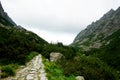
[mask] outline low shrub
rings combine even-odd
[[[4,78],[10,76],[14,76],[15,74],[15,70],[11,67],[13,66],[7,65],[2,67],[1,68],[1,78]]]
[[[26,62],[30,61],[32,59],[34,59],[32,58],[39,54],[38,52],[30,52],[32,53],[28,53],[30,54],[26,56],[25,61]]]
[[[89,56],[79,55],[81,56],[77,56],[76,58],[69,60],[65,60],[65,59],[58,63],[62,66],[61,67],[63,70],[64,75],[68,76],[72,74],[76,76],[85,76],[83,77],[87,80],[118,80],[118,76],[115,70],[107,65],[108,64],[103,63],[100,59],[95,57]]]
[[[45,66],[45,71],[46,69],[48,79],[51,80],[76,80],[74,76],[75,75],[66,76],[63,74],[63,70],[61,69],[59,65],[58,65],[54,62],[49,62],[45,61],[45,60],[44,58],[43,62]]]

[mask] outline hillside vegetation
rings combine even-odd
[[[95,22],[94,22],[91,24],[87,26],[87,28],[80,32],[76,37],[74,41],[71,46],[73,46],[79,49],[80,52],[84,55],[89,58],[92,57],[99,59],[99,61],[95,60],[95,61],[99,62],[100,60],[102,63],[102,64],[106,64],[106,66],[108,66],[114,69],[115,73],[115,74],[119,75],[119,79],[120,77],[120,24],[119,19],[120,21],[120,7],[116,10],[114,10],[112,9],[101,18]],[[106,68],[108,71],[109,72],[108,68],[109,67],[104,67],[104,69]],[[110,80],[119,80],[117,79],[112,79],[112,77]],[[96,70],[94,70],[98,72],[96,74],[100,72]],[[99,68],[101,69],[100,66]],[[91,68],[90,70],[92,70]],[[108,80],[110,79],[106,79]]]
[[[104,39],[108,37],[111,35],[115,32],[120,29],[120,21],[119,23],[120,17],[120,7],[116,10],[111,9],[110,11],[103,15],[103,17],[102,17],[98,20],[95,22],[94,22],[87,26],[87,28],[83,30],[78,34],[74,40],[74,43],[73,41],[72,46],[78,47],[85,51],[87,51],[91,49],[92,48],[99,48],[105,44],[106,44],[109,42]]]
[[[110,36],[105,39],[105,40],[109,41],[109,44],[105,45],[98,49],[93,49],[89,51],[84,52],[84,54],[88,55],[92,55],[98,57],[109,65],[116,69],[120,71],[120,30],[117,31]]]
[[[25,56],[30,55],[28,54],[32,51],[36,51],[41,52],[42,49],[40,48],[46,44],[48,43],[42,39],[35,34],[31,32],[27,31],[23,29],[19,30],[20,29],[12,28],[12,27],[8,29],[1,27],[0,28],[0,35],[1,33],[0,40],[0,59],[1,59],[0,61],[4,61],[4,64],[11,63],[15,62],[24,63],[25,59]]]
[[[45,71],[46,69],[48,79],[51,80],[75,80],[75,77],[78,76],[84,76],[85,80],[117,80],[119,79],[118,70],[120,70],[120,66],[119,62],[120,62],[119,56],[120,58],[119,52],[120,54],[120,42],[119,38],[120,30],[116,30],[115,33],[114,33],[108,37],[106,37],[105,36],[104,41],[109,42],[109,44],[104,43],[102,47],[98,49],[92,49],[89,51],[80,51],[83,50],[79,48],[79,43],[74,43],[78,45],[76,46],[66,46],[59,42],[55,44],[49,43],[34,33],[25,29],[21,27],[16,25],[9,17],[4,11],[1,6],[1,3],[0,6],[0,77],[3,78],[10,76],[15,76],[17,69],[22,65],[26,65],[26,63],[30,61],[34,57],[39,54],[42,54],[43,58],[44,56]],[[57,62],[49,62],[50,58],[50,53],[53,52],[58,52],[62,54],[63,54],[64,57]],[[84,45],[88,46],[92,43],[88,42],[84,42]],[[92,39],[94,35],[90,35],[88,36],[85,37],[88,38]],[[48,61],[45,60],[46,58]],[[118,21],[117,19],[116,23]],[[99,39],[101,39],[100,36]]]

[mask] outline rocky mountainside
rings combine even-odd
[[[111,35],[115,32],[120,29],[120,7],[116,10],[111,9],[108,13],[104,14],[104,16],[95,22],[94,22],[91,24],[87,26],[87,28],[80,32],[76,37],[72,45],[80,48],[86,51],[89,50],[91,49],[89,48],[99,48],[100,46],[109,44],[109,43],[111,40],[112,39],[106,40],[107,37]]]
[[[9,24],[10,25],[16,26],[16,24],[8,15],[4,10],[0,1],[0,22],[5,25]]]

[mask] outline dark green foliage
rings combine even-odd
[[[4,24],[2,25],[11,26],[15,26],[12,24],[7,20],[0,15],[0,23]]]
[[[5,65],[12,64],[10,63],[24,64],[30,60],[39,53],[35,53],[38,52],[40,53],[47,58],[49,58],[49,54],[52,52],[59,52],[63,54],[66,58],[67,59],[72,59],[75,55],[76,57],[76,49],[72,47],[65,46],[61,43],[53,44],[49,44],[44,40],[39,37],[35,34],[29,31],[27,31],[24,29],[17,29],[12,27],[4,26],[9,28],[5,28],[0,26],[0,46],[1,44],[0,49],[0,65],[4,66]],[[11,76],[7,74],[7,72],[4,74],[3,72],[3,75],[4,77]],[[36,51],[37,52],[32,52],[32,51]]]
[[[1,61],[6,61],[8,62],[3,62],[3,64],[13,63],[15,62],[19,62],[20,64],[24,64],[25,58],[25,56],[29,55],[30,52],[33,51],[41,52],[42,50],[42,48],[41,47],[48,43],[41,38],[39,37],[35,34],[31,32],[27,31],[23,29],[18,29],[10,27],[9,29],[4,28],[0,27],[0,46],[1,44],[0,49],[0,61],[3,60]]]
[[[76,80],[75,77],[76,76],[70,75],[71,76],[66,76],[63,74],[63,70],[61,69],[59,65],[58,65],[54,62],[48,62],[44,59],[43,58],[43,62],[45,65],[45,69],[47,73],[47,76],[49,80]]]
[[[76,76],[80,75],[85,77],[85,80],[117,80],[118,78],[118,76],[116,72],[114,71],[116,70],[114,70],[107,65],[97,58],[89,56],[80,55],[80,56],[75,57],[75,59],[72,59],[68,61],[69,60],[63,60],[63,58],[59,64],[61,65],[61,66],[63,70],[65,75],[68,76],[72,74]]]
[[[14,76],[15,75],[15,71],[14,70],[18,69],[14,66],[18,66],[21,64],[24,64],[30,60],[39,53],[33,52],[31,51],[36,51],[40,53],[42,52],[42,50],[43,46],[49,44],[46,41],[39,37],[35,34],[31,32],[24,29],[18,29],[13,27],[8,24],[9,23],[5,23],[9,25],[10,26],[2,25],[5,27],[1,27],[0,25],[0,65],[2,72],[1,76],[2,78],[10,76]],[[16,63],[19,64],[19,65],[16,65]],[[13,64],[13,66],[9,65],[12,64]]]
[[[35,56],[39,54],[40,53],[35,52],[31,52],[28,56],[27,54],[25,61],[26,60],[25,62],[27,62],[34,58]]]
[[[106,39],[109,40],[107,39],[111,40],[109,44],[107,46],[103,46],[100,50],[100,52],[99,57],[113,67],[119,70],[120,70],[120,30],[117,31]]]
[[[109,44],[108,45],[104,45],[99,49],[91,49],[90,51],[84,52],[83,53],[87,55],[88,57],[88,55],[95,56],[99,58],[104,62],[108,64],[108,65],[112,67],[118,71],[120,71],[120,30],[119,30],[115,32],[110,36],[104,39],[107,43],[109,40]],[[116,74],[118,74],[117,72]]]
[[[86,80],[116,80],[118,79],[117,72],[116,74],[115,70],[108,66],[109,65],[116,69],[120,70],[120,30],[117,31],[117,32],[110,36],[105,39],[105,41],[107,41],[111,40],[109,45],[103,46],[99,49],[91,49],[93,50],[86,52],[82,52],[87,56],[81,55],[77,56],[78,49],[73,47],[67,46],[65,46],[61,43],[53,44],[49,44],[44,40],[33,33],[24,29],[18,29],[11,27],[6,26],[6,25],[13,26],[3,18],[0,18],[0,20],[1,24],[5,25],[6,28],[0,26],[0,65],[4,66],[2,68],[1,66],[2,73],[2,77],[12,76],[16,74],[15,73],[14,69],[16,69],[17,68],[7,65],[12,63],[15,65],[14,63],[23,64],[24,64],[30,60],[39,53],[35,53],[38,52],[42,54],[45,57],[49,59],[50,56],[48,55],[52,52],[58,52],[62,53],[65,57],[65,59],[62,59],[59,63],[59,64],[49,62],[44,64],[46,65],[45,68],[48,73],[47,76],[52,80],[74,80],[74,77],[80,75],[80,76],[84,76]],[[95,37],[95,34],[94,34],[87,36],[89,39],[90,41],[94,35]],[[83,44],[87,46],[91,44],[90,43],[89,41],[84,43]],[[102,40],[103,34],[102,34],[97,38]],[[78,44],[76,43],[76,45],[80,45]],[[36,51],[36,52],[32,52],[32,51]],[[103,63],[106,62],[107,64]],[[74,76],[70,76],[73,75],[75,75]],[[94,56],[96,57],[91,57]],[[68,76],[70,77],[65,77]]]
[[[60,76],[59,78],[60,80],[63,79],[69,80],[70,78],[71,80],[74,78],[72,77],[68,78],[65,76],[69,76],[74,75],[74,76],[81,75],[85,77],[85,79],[90,80],[97,79],[101,79],[108,80],[106,79],[113,80],[111,79],[115,80],[117,79],[116,74],[112,68],[108,67],[108,65],[107,65],[102,62],[97,58],[92,57],[88,57],[80,55],[80,56],[75,58],[76,54],[77,56],[78,49],[73,47],[68,46],[64,46],[62,43],[52,44],[48,44],[47,42],[40,38],[35,34],[31,32],[29,32],[25,30],[21,30],[13,28],[8,29],[0,27],[0,35],[1,33],[0,40],[0,65],[10,64],[11,63],[15,63],[24,64],[38,54],[39,53],[35,53],[38,52],[42,54],[44,57],[49,58],[49,54],[52,52],[58,52],[62,53],[65,57],[65,59],[61,60],[61,61],[58,65],[62,66],[60,67],[55,67],[58,66],[51,63],[50,62],[47,68],[46,66],[46,71],[47,69],[49,73],[48,76],[49,77],[54,80]],[[3,77],[12,76],[9,72],[4,73],[3,71]],[[97,50],[93,49],[91,53],[91,55],[92,55],[97,54]],[[85,54],[88,55],[90,55],[87,51]],[[52,76],[57,76],[55,77],[50,77]],[[51,73],[53,74],[51,76],[50,72]],[[36,51],[36,52],[32,52],[32,51]],[[11,71],[13,69],[12,67]],[[110,50],[109,47],[108,49]],[[117,47],[116,50],[118,49]]]
[[[62,44],[58,43],[59,44],[49,44],[44,46],[41,54],[47,58],[49,59],[50,56],[48,55],[52,52],[58,52],[62,53],[65,57],[67,59],[72,59],[75,55],[76,57],[76,53],[77,51],[74,47],[64,46]]]
[[[1,69],[1,73],[2,72],[0,76],[1,76],[1,78],[7,77],[10,76],[14,76],[15,74],[15,72],[13,68],[11,67],[13,66],[8,65],[7,66],[3,66]]]
[[[99,58],[103,61],[107,63],[109,65],[116,69],[120,70],[120,30],[117,31],[110,36],[104,39],[106,42],[109,41],[111,42],[107,45],[103,45],[100,49],[92,49],[89,51],[83,52],[84,54],[89,55],[93,55]]]
[[[65,59],[69,59],[74,58],[72,57],[76,55],[76,49],[72,47],[65,46],[61,43],[55,44],[48,44],[46,41],[39,37],[35,34],[29,31],[27,31],[24,29],[18,29],[11,27],[5,26],[6,28],[0,26],[0,46],[1,44],[0,49],[0,65],[7,65],[13,63],[24,64],[30,60],[39,53],[35,53],[38,52],[40,53],[47,58],[49,58],[49,54],[52,52],[60,52],[67,58]],[[7,77],[5,72],[4,77],[6,76]],[[37,52],[32,52],[32,51],[36,51]]]

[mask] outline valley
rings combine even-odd
[[[87,26],[87,28],[80,32],[79,33],[74,40],[72,44],[68,45],[65,45],[61,42],[53,43],[49,43],[45,40],[36,34],[31,31],[29,31],[21,26],[17,25],[8,15],[4,10],[0,1],[0,80],[120,80],[120,7],[116,10],[112,9],[105,14],[100,19],[95,22],[94,22]],[[50,57],[52,56],[53,58]]]

